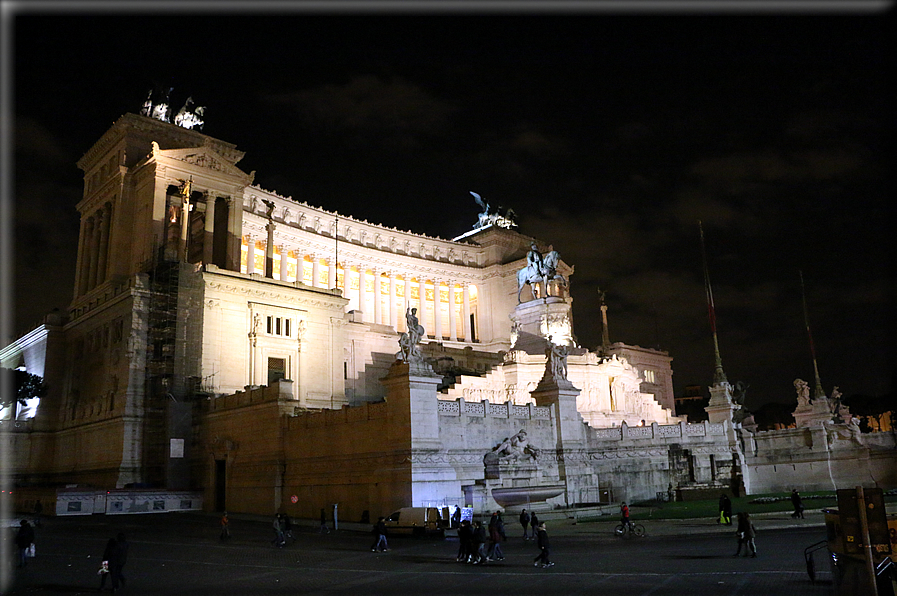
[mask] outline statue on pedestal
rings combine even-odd
[[[806,407],[810,405],[809,390],[807,382],[800,379],[796,379],[793,384],[797,392],[798,407]]]
[[[538,297],[536,293],[536,286],[542,283],[542,294],[547,296],[549,282],[557,282],[565,288],[568,284],[567,279],[556,270],[560,260],[559,254],[551,246],[548,253],[542,256],[535,243],[531,243],[531,248],[527,255],[527,266],[518,271],[518,303],[521,302],[520,295],[524,285],[529,284],[534,300]]]
[[[423,355],[419,347],[419,343],[425,332],[424,326],[420,325],[416,313],[418,308],[408,308],[406,311],[406,324],[408,330],[401,335],[399,341],[402,357],[405,362],[418,362],[423,361]]]

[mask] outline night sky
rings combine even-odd
[[[16,213],[4,232],[14,232],[13,307],[6,313],[15,334],[26,332],[54,307],[64,311],[72,298],[82,180],[75,163],[120,115],[138,111],[150,88],[171,88],[175,112],[189,96],[206,108],[204,133],[234,144],[247,155],[237,166],[256,173],[256,185],[309,204],[404,230],[450,239],[470,229],[480,212],[469,191],[519,214],[519,231],[552,244],[571,266],[575,332],[580,345],[594,349],[601,340],[598,288],[607,292],[610,339],[669,351],[678,395],[686,385],[710,385],[714,363],[703,279],[698,219],[703,223],[723,364],[729,380],[748,383],[748,408],[771,401],[794,402],[793,379],[814,380],[803,310],[798,270],[802,271],[820,375],[827,394],[837,384],[844,395],[888,393],[894,376],[891,214],[887,166],[893,167],[889,13],[664,13],[561,12],[516,10],[462,14],[430,11],[384,12],[212,12],[199,3],[188,12],[7,13],[8,90],[14,103],[14,138],[14,185],[4,194]]]

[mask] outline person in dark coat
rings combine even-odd
[[[101,559],[106,563],[105,571],[100,574],[101,578],[99,590],[104,590],[107,578],[111,572],[112,562],[117,556],[118,543],[116,538],[114,536],[108,540]]]
[[[125,584],[125,578],[123,574],[123,568],[127,561],[129,548],[129,544],[126,539],[125,534],[120,532],[117,536],[117,546],[116,555],[113,561],[110,561],[110,572],[113,592]]]
[[[457,559],[460,562],[470,562],[472,554],[472,529],[470,521],[466,519],[462,521],[458,530],[459,544],[459,549]]]
[[[505,560],[501,546],[501,542],[506,539],[503,520],[500,512],[496,511],[492,515],[488,526],[490,543],[490,549],[487,555],[488,558],[494,560]]]
[[[537,530],[539,525],[539,521],[537,516],[535,512],[532,512],[530,518],[530,523],[532,531],[532,539],[536,539],[537,535]]]
[[[801,497],[797,489],[793,489],[791,495],[791,501],[794,507],[794,511],[791,516],[793,518],[797,518],[804,519],[803,512],[804,508]]]
[[[550,546],[546,528],[543,521],[537,528],[536,540],[540,553],[534,560],[534,566],[540,566],[540,560],[542,568],[547,568],[555,565],[549,560],[550,550]]]
[[[475,564],[485,564],[487,560],[485,549],[487,538],[487,533],[481,522],[475,520],[474,524],[472,540],[473,562]]]
[[[524,509],[520,513],[519,521],[523,529],[523,539],[528,541],[529,537],[528,532],[528,528],[530,520],[530,514]]]
[[[738,557],[744,544],[745,547],[745,557],[750,556],[756,558],[757,552],[755,541],[756,531],[750,518],[750,515],[746,512],[741,512],[737,514],[738,524],[737,528],[738,544],[738,549],[732,557]]]
[[[720,517],[719,522],[726,525],[732,525],[731,516],[731,512],[732,508],[731,501],[727,495],[724,493],[720,495],[719,504]]]
[[[375,538],[371,548],[371,552],[383,552],[389,550],[386,535],[387,531],[385,523],[385,518],[381,516],[373,527],[372,532]]]
[[[19,555],[19,559],[18,568],[24,568],[27,564],[27,551],[34,542],[35,538],[34,529],[27,520],[21,520],[19,528],[16,535],[15,540]]]

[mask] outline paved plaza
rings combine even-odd
[[[811,595],[832,594],[831,575],[822,550],[818,555],[818,581],[812,584],[805,569],[804,548],[826,538],[821,512],[807,512],[806,520],[792,520],[787,512],[756,517],[758,558],[732,558],[736,545],[733,527],[720,526],[710,519],[644,521],[649,536],[622,540],[612,534],[616,519],[577,522],[569,518],[547,520],[555,566],[547,569],[533,567],[536,549],[532,541],[523,541],[513,510],[506,515],[508,541],[503,544],[506,560],[477,566],[456,562],[457,537],[436,541],[390,536],[390,552],[371,553],[369,526],[342,522],[338,531],[320,535],[316,523],[300,521],[293,541],[284,548],[273,547],[270,520],[256,516],[231,516],[232,538],[220,541],[217,515],[188,513],[50,518],[37,531],[37,555],[24,570],[10,569],[6,594],[96,594],[99,583],[97,572],[106,540],[122,530],[131,544],[122,594],[486,594],[537,594],[541,596],[610,593],[617,595]]]

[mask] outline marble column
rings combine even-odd
[[[448,306],[449,310],[449,322],[450,330],[449,337],[451,341],[457,341],[457,322],[455,302],[455,284],[454,280],[449,280]]]
[[[99,232],[102,222],[101,214],[97,213],[92,217],[93,223],[89,246],[89,266],[87,291],[91,290],[96,286],[96,282],[98,255],[98,244]]]
[[[233,271],[240,272],[241,268],[241,251],[243,233],[242,232],[242,201],[234,197],[226,197],[228,213],[227,234],[225,264],[225,268]]]
[[[418,317],[421,324],[425,327],[426,334],[427,336],[434,331],[428,328],[426,321],[426,282],[422,275],[420,275],[418,281],[419,296]]]
[[[441,280],[435,279],[433,280],[434,290],[434,300],[433,304],[434,316],[434,334],[436,341],[443,341],[442,327],[441,312],[442,308],[441,297]]]
[[[86,276],[84,264],[85,258],[85,246],[87,235],[87,226],[88,220],[82,217],[80,223],[79,242],[76,271],[76,278],[74,288],[74,296],[75,298],[84,293],[85,289]]]
[[[269,221],[265,228],[267,232],[267,239],[265,249],[265,269],[264,273],[265,277],[272,278],[274,277],[273,267],[274,245],[274,237],[275,225],[273,221]]]
[[[381,315],[382,317],[381,308],[381,278],[379,269],[374,269],[373,272],[374,288],[373,295],[374,305],[373,303],[374,321],[375,324],[382,324]]]
[[[366,303],[366,293],[365,289],[366,275],[363,264],[356,265],[358,272],[358,280],[357,309],[364,313],[368,310]]]
[[[329,280],[328,284],[328,288],[333,289],[337,289],[338,277],[336,264],[334,258],[327,258],[326,262],[328,266],[328,276]]]
[[[278,248],[279,248],[280,258],[280,275],[279,277],[281,281],[288,281],[288,262],[289,258],[288,255],[288,251],[285,245],[281,244]]]
[[[96,282],[98,286],[106,280],[106,275],[108,259],[108,246],[111,221],[111,205],[107,202],[100,210],[102,217],[100,228],[98,251],[97,278]]]
[[[215,206],[217,197],[207,192],[205,204],[206,205],[205,214],[204,230],[203,245],[203,264],[213,264],[214,234]]]
[[[390,286],[389,293],[389,306],[388,311],[389,317],[388,324],[397,330],[398,329],[397,325],[396,308],[395,304],[396,300],[396,276],[395,272],[390,272],[389,275]]]
[[[189,215],[193,207],[191,200],[191,197],[186,197],[182,196],[181,207],[181,224],[180,241],[178,247],[178,259],[183,262],[188,259],[187,247],[189,232]]]
[[[247,269],[246,273],[249,274],[255,273],[255,236],[252,234],[247,234],[247,257],[246,259]]]
[[[469,343],[473,340],[472,331],[470,323],[470,300],[469,283],[466,281],[463,285],[463,317],[464,340]]]
[[[320,256],[313,254],[311,255],[312,265],[312,280],[311,287],[320,287],[319,277],[320,275]],[[304,277],[304,259],[300,260],[297,259],[297,281],[303,282]]]

